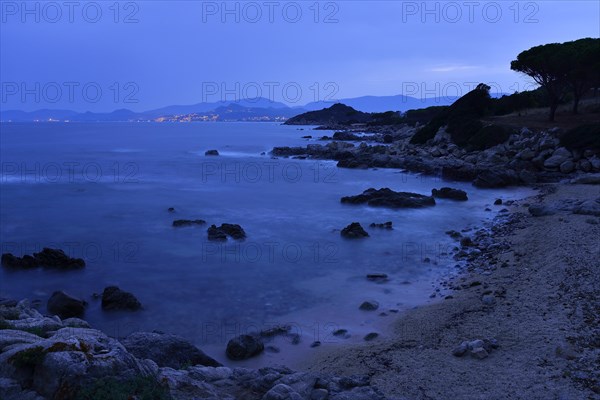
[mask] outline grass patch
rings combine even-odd
[[[8,362],[18,368],[34,367],[40,364],[45,360],[46,352],[42,346],[36,346],[16,353],[8,359]]]
[[[600,124],[585,124],[570,130],[563,134],[560,139],[561,145],[570,149],[600,149]]]

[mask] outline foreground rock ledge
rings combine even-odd
[[[106,398],[107,389],[116,398],[191,399],[239,399],[258,400],[293,399],[378,400],[386,398],[364,376],[338,377],[320,373],[296,372],[284,367],[253,369],[224,367],[192,345],[174,335],[151,333],[134,333],[122,342],[90,327],[85,321],[75,318],[63,320],[56,316],[48,317],[41,314],[25,300],[15,304],[4,301],[0,307],[0,400],[24,400]],[[197,363],[208,363],[216,366],[202,366]]]

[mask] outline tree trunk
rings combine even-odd
[[[550,110],[549,119],[550,122],[554,122],[556,110],[558,106],[558,102],[557,101],[553,101],[550,106]]]
[[[574,101],[572,113],[575,115],[579,114],[578,113],[578,106],[580,101],[580,97],[577,95],[574,96]]]

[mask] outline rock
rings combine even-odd
[[[187,227],[197,225],[201,225],[206,224],[206,221],[199,219],[195,220],[174,220],[172,224],[173,227]]]
[[[508,186],[516,184],[518,182],[518,178],[514,172],[514,171],[507,170],[503,172],[496,170],[487,170],[479,173],[473,183],[474,186],[484,188],[499,188]]]
[[[554,169],[559,168],[560,165],[565,162],[569,160],[569,159],[570,158],[559,155],[554,155],[549,158],[545,160],[543,166],[548,169]]]
[[[155,362],[160,367],[167,367],[175,369],[180,369],[188,366],[199,365],[215,367],[221,366],[221,364],[213,359],[181,337],[175,335],[143,332],[138,332],[130,335],[121,342],[129,352],[139,359],[149,359]]]
[[[365,311],[374,311],[378,309],[379,308],[379,304],[377,301],[371,300],[367,300],[369,301],[365,301],[360,305],[359,309]]]
[[[57,315],[62,319],[64,319],[83,316],[87,303],[84,301],[71,296],[63,291],[55,291],[48,301],[47,306],[48,311],[52,314]]]
[[[310,347],[313,348],[321,346],[321,342],[319,341],[313,341],[315,342],[311,343]]]
[[[227,235],[237,240],[244,240],[246,237],[246,233],[240,225],[236,224],[223,223],[218,228],[216,225],[212,225],[207,229],[208,235],[208,240],[215,241],[222,241],[227,240]]]
[[[205,156],[219,156],[219,152],[216,150],[208,150],[205,152]]]
[[[483,305],[484,304],[490,306],[495,304],[496,301],[494,296],[492,295],[484,295],[482,298]]]
[[[301,138],[306,139],[311,139],[313,138],[312,135],[304,135],[306,136],[302,136]]]
[[[585,174],[587,175],[582,175],[575,178],[570,181],[570,183],[575,184],[600,184],[600,174]]]
[[[11,268],[25,269],[38,267],[38,263],[32,256],[26,255],[22,257],[17,257],[10,253],[4,253],[1,257],[1,264],[6,267]]]
[[[175,212],[175,208],[173,207],[169,207],[167,211],[171,213]]]
[[[440,189],[432,189],[432,196],[438,198],[453,199],[451,200],[465,201],[469,199],[466,192],[462,190],[450,188],[448,187],[444,187]]]
[[[371,281],[380,282],[384,282],[388,280],[388,275],[384,273],[372,273],[366,275],[367,280]]]
[[[488,357],[489,355],[489,353],[482,347],[479,347],[472,349],[470,352],[473,357],[479,359],[483,359]]]
[[[530,185],[536,183],[538,179],[536,174],[531,171],[527,170],[524,169],[519,172],[518,176],[520,181],[528,185]]]
[[[592,169],[592,165],[588,160],[584,159],[583,159],[579,161],[578,164],[577,168],[582,171],[585,172],[590,172]]]
[[[227,345],[226,354],[229,359],[234,360],[244,360],[258,355],[264,351],[264,345],[262,341],[259,337],[252,335],[241,335],[230,340]]]
[[[379,334],[375,332],[370,332],[372,333],[368,333],[363,339],[366,341],[371,341],[375,339],[379,336]]]
[[[326,389],[322,388],[314,389],[311,395],[310,400],[327,400],[329,397],[329,393]]]
[[[3,254],[1,260],[3,266],[14,268],[32,268],[40,266],[44,267],[62,269],[74,269],[83,268],[85,265],[85,261],[80,258],[72,258],[68,256],[60,249],[56,249],[44,248],[40,253],[33,253],[33,257],[25,254],[23,257],[17,257],[9,253]]]
[[[378,190],[372,188],[365,190],[361,195],[342,197],[340,202],[347,204],[367,204],[374,207],[403,208],[421,208],[435,205],[435,201],[433,197],[423,195],[414,193],[404,192],[396,192],[388,188],[383,188]]]
[[[466,354],[469,349],[468,344],[468,342],[464,341],[460,343],[461,344],[452,350],[452,354],[457,357],[461,357]]]
[[[450,236],[450,237],[454,239],[458,239],[462,237],[462,234],[460,232],[453,230],[449,230],[451,231],[446,231],[445,233]]]
[[[213,241],[226,241],[227,239],[227,235],[223,231],[218,228],[214,224],[209,227],[207,231],[208,235],[208,240]]]
[[[131,293],[122,290],[115,286],[110,286],[105,288],[102,294],[102,309],[107,311],[114,310],[130,310],[132,311],[139,310],[142,306],[138,299]]]
[[[25,388],[35,391],[45,398],[72,398],[64,394],[67,387],[71,394],[99,379],[145,377],[158,373],[158,369],[153,362],[137,360],[133,355],[129,354],[119,342],[96,330],[75,328],[58,329],[50,338],[40,338],[37,342],[17,345],[4,349],[0,356],[2,371],[9,378],[17,380]]]
[[[41,252],[32,254],[40,266],[47,267],[65,269],[72,269],[83,268],[85,264],[84,260],[80,258],[72,258],[68,256],[61,249],[56,249],[44,248]]]
[[[230,236],[234,239],[237,240],[242,240],[246,238],[246,234],[242,227],[240,225],[236,224],[223,223],[218,229]]]
[[[587,200],[582,203],[574,208],[573,211],[574,214],[600,216],[600,198],[593,200]]]
[[[530,149],[524,149],[515,156],[517,158],[527,161],[532,160],[536,155],[535,151],[534,151]]]
[[[371,223],[370,226],[372,228],[377,228],[391,230],[393,229],[391,220],[387,222],[381,223]]]
[[[494,203],[494,205],[502,205],[503,203],[502,199],[496,199]]]
[[[564,147],[560,147],[555,150],[552,155],[553,156],[568,158],[572,158],[573,156],[573,154],[569,150]]]
[[[303,397],[294,390],[289,386],[281,383],[276,385],[265,394],[262,398],[262,400],[303,400]]]
[[[470,247],[474,246],[474,243],[470,237],[463,237],[460,241],[461,246],[464,247]]]
[[[573,172],[575,168],[575,164],[573,161],[569,160],[566,161],[560,164],[559,168],[561,172],[562,173],[567,174]]]
[[[354,222],[342,229],[340,233],[342,237],[349,239],[358,239],[362,238],[369,237],[369,235],[362,227],[359,222]]]
[[[531,215],[535,217],[545,216],[552,215],[556,214],[557,210],[554,208],[550,206],[542,204],[537,204],[539,205],[533,205],[529,206],[528,210]]]

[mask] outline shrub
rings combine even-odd
[[[587,125],[582,125],[570,130],[562,135],[560,139],[561,145],[570,149],[596,149],[600,150],[600,124],[585,124]]]
[[[483,150],[505,142],[510,136],[511,132],[509,129],[496,125],[489,125],[482,128],[473,135],[468,142],[468,146],[475,150]]]
[[[19,368],[33,367],[40,364],[44,361],[46,354],[45,349],[41,346],[37,346],[35,347],[29,348],[16,353],[9,358],[8,362]]]

